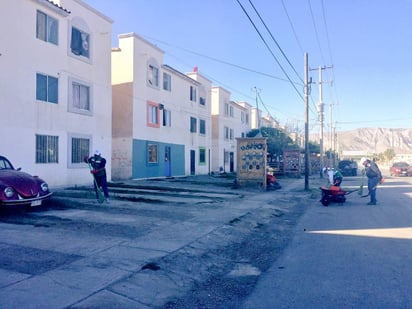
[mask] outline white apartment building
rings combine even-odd
[[[0,45],[0,141],[0,154],[9,158],[16,167],[21,167],[24,171],[41,176],[49,183],[51,187],[90,183],[91,179],[88,167],[83,161],[84,155],[91,155],[97,147],[107,160],[108,179],[110,179],[112,115],[111,98],[111,74],[110,70],[112,21],[80,0],[5,0],[0,2],[0,26],[3,30]]]
[[[250,131],[250,124],[251,106],[245,102],[239,104],[230,100],[230,92],[223,88],[218,86],[212,87],[212,147],[213,151],[212,162],[212,172],[235,172],[237,164],[236,159],[237,158],[236,153],[237,147],[236,142],[236,138],[241,137],[246,137],[247,132]]]
[[[211,101],[210,96],[211,82],[199,74],[196,70],[190,73],[184,74],[164,64],[163,59],[164,52],[143,38],[134,33],[119,35],[119,47],[112,50],[113,121],[113,138],[112,175],[113,179],[134,179],[205,174],[210,173],[211,137]]]

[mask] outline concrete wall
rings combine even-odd
[[[0,114],[0,153],[6,156],[17,166],[30,173],[37,174],[46,180],[51,187],[90,183],[90,175],[86,164],[71,164],[71,137],[84,137],[90,140],[90,155],[95,148],[99,148],[108,161],[107,168],[110,180],[111,144],[111,79],[110,68],[111,20],[93,9],[81,1],[72,0],[60,1],[60,7],[46,1],[16,0],[0,2],[0,26],[3,30],[0,61],[0,104],[2,112]],[[36,134],[58,137],[58,161],[54,163],[36,163]],[[36,73],[58,78],[58,103],[53,103],[36,100]],[[58,45],[36,38],[37,10],[58,21]],[[73,81],[79,81],[89,86],[90,92],[90,113],[75,112],[70,108],[73,94],[71,90]],[[81,27],[89,34],[89,58],[73,54],[70,47],[72,26]]]
[[[113,114],[113,179],[161,177],[166,175],[164,164],[171,166],[171,176],[197,174],[208,174],[209,168],[208,157],[204,163],[199,162],[199,154],[202,149],[210,154],[211,144],[211,118],[210,111],[211,101],[210,94],[211,82],[196,72],[184,74],[168,66],[163,64],[163,51],[134,33],[119,35],[119,47],[112,50]],[[156,163],[147,161],[148,144],[156,144],[158,150]],[[158,108],[158,124],[152,124],[149,120],[151,107]],[[157,86],[150,74],[149,66],[157,68],[159,82]],[[163,88],[164,73],[171,77],[171,90]],[[165,125],[163,121],[165,111],[170,112],[171,118],[171,125]],[[191,117],[195,118],[197,122],[196,132],[190,132]],[[203,135],[199,131],[199,122],[204,120],[206,131]],[[196,89],[196,100],[190,100],[190,87]],[[164,152],[167,146],[171,151],[170,158],[166,159]],[[199,96],[204,97],[206,104],[200,104]],[[194,166],[190,159],[193,153],[195,154]],[[167,163],[168,159],[173,161]]]

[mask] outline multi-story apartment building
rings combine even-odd
[[[113,148],[112,175],[113,179],[129,179],[206,174],[210,171],[211,139],[211,131],[210,96],[211,82],[196,71],[184,74],[164,64],[163,59],[164,52],[135,33],[118,35],[119,41],[119,47],[112,50],[113,116]]]
[[[230,92],[221,87],[216,86],[212,88],[212,146],[213,152],[212,167],[212,171],[217,172],[236,172],[236,151],[237,149],[236,138],[241,137],[246,137],[246,133],[250,130],[250,120],[251,106],[245,102],[239,104],[230,100]]]
[[[279,128],[279,123],[275,118],[270,115],[266,115],[261,118],[261,127]]]
[[[15,0],[0,2],[0,26],[3,30],[0,46],[0,107],[0,154],[5,155],[17,166],[28,172],[39,175],[48,181],[51,186],[83,184],[91,181],[87,166],[83,161],[84,156],[92,154],[94,149],[98,148],[106,158],[108,163],[107,169],[110,180],[111,144],[111,84],[110,61],[112,21],[80,0]]]

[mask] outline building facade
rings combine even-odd
[[[0,114],[0,154],[6,156],[17,166],[30,173],[38,175],[47,180],[51,187],[90,183],[91,178],[87,166],[83,161],[84,156],[92,154],[97,147],[108,160],[107,172],[110,180],[111,144],[111,85],[110,60],[112,21],[80,0],[15,0],[0,2],[0,27],[4,29],[0,46],[0,104],[2,112]]]
[[[184,74],[162,63],[164,52],[135,33],[118,35],[119,41],[119,47],[112,50],[113,116],[113,154],[112,165],[113,179],[130,179],[179,176],[201,174],[210,173],[211,140],[211,133],[210,94],[211,82],[199,74],[197,70]]]
[[[230,92],[223,88],[215,85],[212,89],[212,147],[213,151],[212,162],[212,171],[221,173],[224,172],[236,172],[237,161],[236,150],[237,152],[236,138],[242,137],[246,137],[247,132],[250,131],[250,124],[251,106],[245,102],[239,104],[230,100]]]

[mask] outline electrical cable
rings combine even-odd
[[[260,14],[254,5],[251,0],[249,0],[249,2],[257,15],[267,31],[286,60],[292,69],[298,77],[302,83],[304,83],[303,79],[300,76],[284,52],[270,30],[267,26]]]
[[[295,90],[299,97],[303,100],[304,100],[303,96],[302,95],[296,87],[289,76],[276,57],[266,41],[247,12],[239,0],[236,0],[251,23],[261,39],[262,40],[276,62],[281,69],[284,74],[287,78],[292,86]]]
[[[168,46],[179,49],[191,54],[205,58],[210,60],[240,69],[246,71],[260,75],[282,81],[289,82],[289,80],[279,77],[263,72],[257,71],[253,69],[247,68],[240,65],[234,64],[227,61],[223,60],[210,56],[202,54],[198,52],[194,51],[165,42],[151,37],[142,35],[144,38],[161,43]],[[300,83],[294,82],[296,84],[301,85]]]
[[[302,55],[303,53],[304,55],[304,51],[301,44],[299,40],[296,32],[291,19],[289,15],[286,7],[283,0],[281,0],[282,5],[284,10],[287,17],[293,33],[297,43],[300,49]]]
[[[325,62],[321,46],[317,29],[316,24],[314,17],[310,0],[308,0],[308,3],[310,11],[312,21],[314,28],[317,41],[317,42],[319,49],[321,57],[322,62],[325,63]]]

